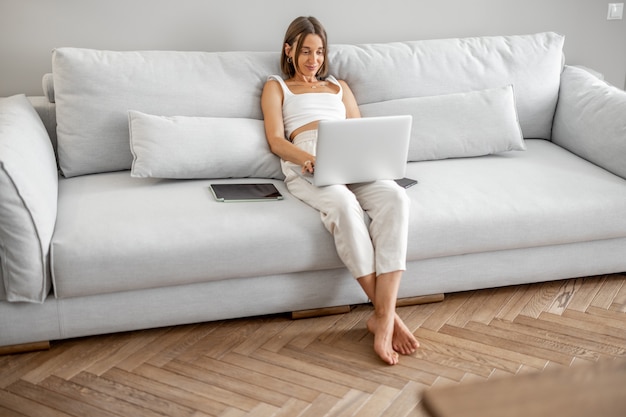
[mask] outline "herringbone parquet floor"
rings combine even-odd
[[[276,316],[214,322],[54,342],[51,350],[0,357],[0,416],[126,416],[289,416],[425,416],[420,403],[422,393],[431,387],[469,383],[591,362],[626,357],[626,273],[529,285],[450,294],[440,303],[400,308],[399,313],[421,342],[421,347],[415,355],[402,357],[399,366],[385,366],[372,351],[373,338],[365,329],[371,306],[358,306],[347,314],[299,320]]]

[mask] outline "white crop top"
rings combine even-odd
[[[290,138],[291,134],[298,128],[314,121],[325,120],[346,119],[346,110],[342,100],[343,91],[338,81],[332,76],[327,77],[326,81],[336,84],[340,89],[338,93],[310,93],[294,94],[287,86],[282,77],[276,75],[272,75],[267,78],[280,82],[283,92],[283,118],[286,138]]]

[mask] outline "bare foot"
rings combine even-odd
[[[397,352],[404,355],[409,355],[415,352],[419,346],[419,343],[415,337],[410,331],[400,317],[399,317],[396,312],[394,320],[394,325],[392,341],[392,348]],[[375,326],[376,318],[374,315],[367,321],[367,329],[376,336],[376,330]]]
[[[385,317],[373,315],[368,320],[367,324],[368,330],[374,334],[374,350],[382,360],[390,365],[395,365],[399,362],[398,354],[394,349],[392,345],[394,332],[394,316]]]
[[[405,355],[409,355],[415,352],[419,346],[419,343],[415,337],[407,327],[400,317],[396,313],[395,315],[393,341],[392,345],[395,351],[401,354]]]

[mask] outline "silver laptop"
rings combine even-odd
[[[374,181],[384,179],[399,179],[405,176],[412,120],[411,115],[399,116],[369,117],[340,120],[328,120],[319,122],[316,155],[315,171],[313,175],[301,173],[301,167],[293,167],[295,171],[316,186],[324,186],[338,184],[349,184]]]

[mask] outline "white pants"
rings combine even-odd
[[[391,180],[357,184],[316,187],[295,173],[290,169],[294,164],[282,160],[284,172],[286,176],[285,182],[290,193],[319,211],[324,225],[334,238],[337,251],[340,258],[354,277],[359,278],[373,273],[380,274],[406,269],[406,253],[408,233],[409,200],[404,189]],[[294,138],[294,144],[310,153],[315,154],[317,131],[306,131]],[[365,214],[369,216],[369,226]]]

